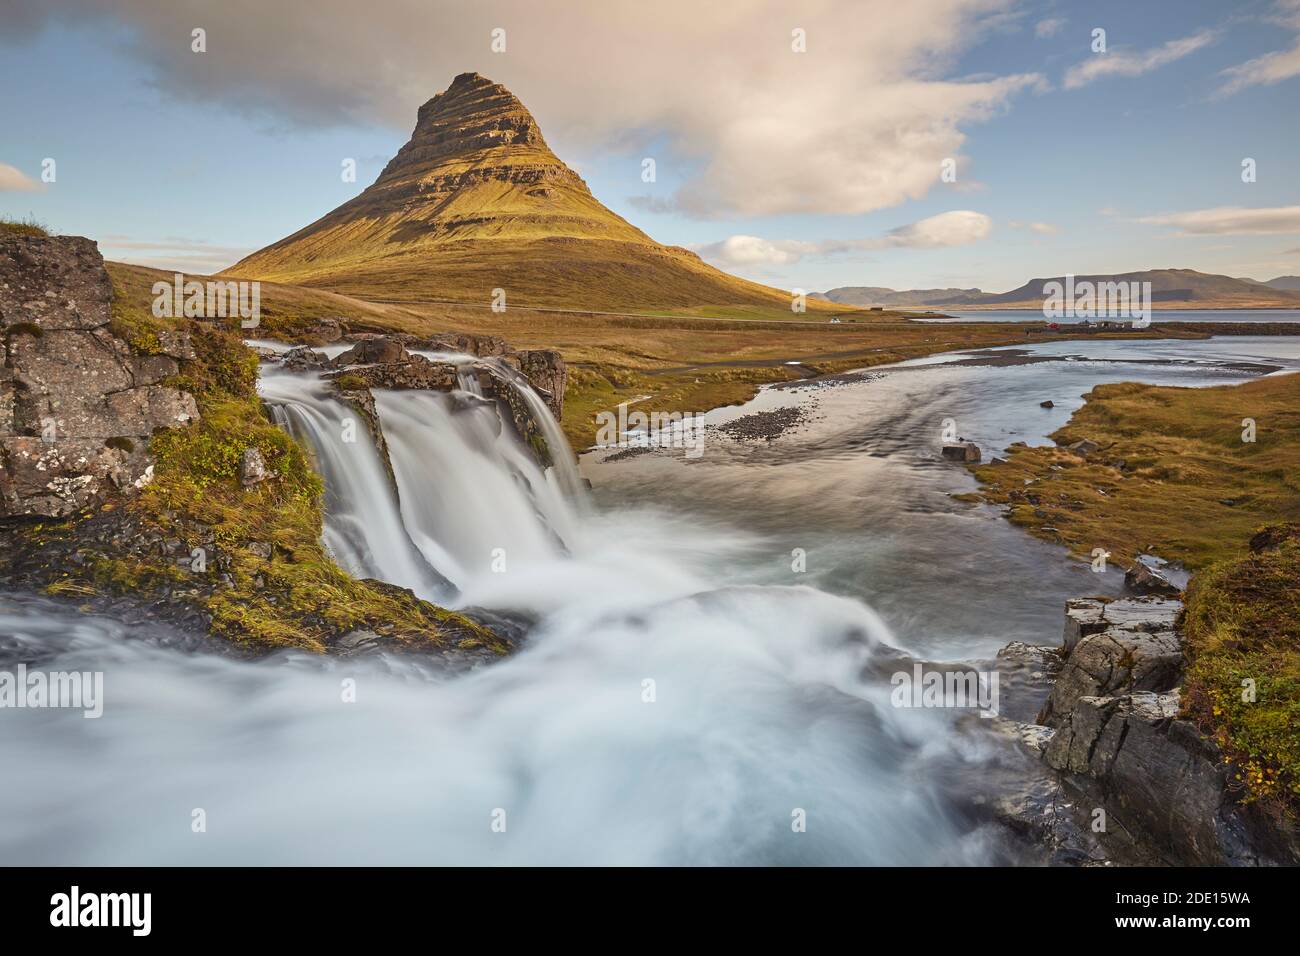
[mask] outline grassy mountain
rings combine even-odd
[[[688,308],[703,305],[750,305],[789,310],[789,294],[737,278],[710,267],[689,250],[661,245],[601,204],[578,175],[551,152],[531,114],[511,92],[475,73],[465,73],[420,108],[414,133],[368,189],[312,224],[240,261],[227,275],[314,287],[369,298],[401,298],[490,304],[495,288],[505,289],[506,304],[603,309]]]
[[[1287,277],[1264,283],[1183,269],[1160,269],[1120,274],[1076,275],[1075,282],[1151,282],[1153,308],[1300,308],[1300,292],[1283,285]],[[975,289],[938,289],[898,291],[879,287],[843,287],[830,290],[823,295],[830,301],[853,306],[881,305],[892,308],[1041,308],[1045,283],[1053,281],[1064,283],[1064,276],[1031,279],[1016,289],[1003,293],[990,293]]]

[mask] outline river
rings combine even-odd
[[[1128,380],[1207,386],[1300,366],[1300,339],[1234,337],[1191,342],[1129,341],[1063,342],[944,355],[817,383],[765,390],[748,406],[711,412],[702,455],[584,453],[579,467],[594,485],[590,500],[574,491],[573,461],[543,472],[499,428],[474,394],[379,393],[376,403],[393,458],[400,500],[386,491],[370,445],[334,446],[340,411],[310,378],[267,368],[263,394],[315,449],[332,496],[326,538],[343,564],[358,573],[380,572],[434,598],[525,613],[536,621],[524,649],[509,660],[454,678],[421,659],[384,654],[341,660],[287,652],[253,663],[212,654],[165,627],[128,627],[43,598],[0,596],[0,666],[104,672],[104,716],[51,708],[8,711],[0,727],[0,762],[19,771],[0,793],[0,862],[84,864],[385,863],[430,864],[972,864],[1039,862],[1039,855],[978,810],[1022,771],[1013,752],[957,713],[890,707],[888,678],[908,653],[927,660],[988,660],[1006,641],[1058,642],[1064,598],[1119,589],[1117,573],[1100,574],[1007,524],[994,509],[952,500],[975,486],[968,472],[939,458],[944,418],[991,455],[1015,441],[1044,442],[1097,382]],[[801,421],[770,441],[732,441],[716,426],[790,406]],[[355,681],[355,702],[344,701],[344,681]]]

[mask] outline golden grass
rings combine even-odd
[[[1300,374],[1260,378],[1241,385],[1210,388],[1175,388],[1126,383],[1097,386],[1068,424],[1051,436],[1061,447],[1087,437],[1102,447],[1085,459],[1060,447],[1013,447],[1005,464],[987,464],[973,469],[984,486],[981,498],[1010,506],[1009,518],[1040,536],[1063,543],[1081,557],[1100,547],[1111,553],[1111,560],[1128,562],[1143,551],[1182,561],[1191,569],[1243,554],[1249,537],[1260,525],[1300,520]],[[1243,420],[1250,417],[1257,422],[1256,442],[1242,442]]]

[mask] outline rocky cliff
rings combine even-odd
[[[179,360],[193,357],[193,348],[186,332],[160,335],[155,354],[138,354],[111,328],[112,287],[94,242],[80,237],[0,236],[0,360],[0,516],[60,517],[103,503],[111,496],[136,492],[151,480],[153,463],[147,449],[150,436],[158,429],[187,425],[200,417],[193,395],[166,383],[179,372]]]
[[[1224,753],[1183,714],[1181,697],[1185,663],[1178,623],[1184,605],[1178,600],[1157,595],[1116,599],[1082,599],[1068,602],[1059,664],[1051,669],[1050,694],[1035,725],[1021,725],[1017,733],[1056,772],[1081,820],[1060,832],[1092,833],[1100,849],[1093,851],[1122,861],[1190,865],[1293,864],[1300,860],[1300,837],[1293,826],[1242,800]],[[1025,657],[1025,645],[1014,645],[1009,656]],[[1053,656],[1052,648],[1036,648],[1039,657]]]

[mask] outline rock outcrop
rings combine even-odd
[[[1099,836],[1109,855],[1121,861],[1186,865],[1250,865],[1295,862],[1295,849],[1249,806],[1239,803],[1228,780],[1229,769],[1218,747],[1180,714],[1180,685],[1185,665],[1177,625],[1182,603],[1165,597],[1143,596],[1117,599],[1080,599],[1067,602],[1063,640],[1064,660],[1035,726],[1020,724],[1022,738],[1032,738],[1043,762],[1056,772],[1084,816],[1104,809],[1106,824]],[[1025,657],[1025,646],[1014,643],[1003,652],[1010,657]]]
[[[1112,601],[1076,600],[1067,605],[1065,635],[1066,660],[1038,722],[1054,727],[1066,722],[1078,698],[1119,695],[1139,691],[1163,691],[1177,685],[1183,666],[1182,648],[1174,627],[1182,605],[1179,601],[1157,598],[1135,598]]]
[[[83,237],[0,237],[0,360],[0,518],[20,516],[62,517],[92,507],[119,493],[133,493],[153,477],[147,442],[156,429],[185,425],[200,416],[193,396],[165,383],[180,370],[180,361],[194,356],[187,334],[177,332],[160,336],[157,354],[138,355],[111,328],[112,286],[95,243]]]
[[[367,337],[329,362],[329,376],[342,396],[361,411],[382,449],[382,432],[377,426],[369,389],[425,389],[448,392],[465,386],[468,377],[482,399],[498,401],[525,445],[533,451],[542,467],[549,467],[554,461],[540,423],[524,392],[530,388],[538,393],[557,418],[556,394],[562,402],[566,374],[564,364],[558,353],[547,350],[520,353],[507,352],[504,357],[476,362],[436,361],[406,349],[401,338],[393,337]],[[526,367],[555,390],[539,386],[520,367]],[[297,365],[305,367],[305,359]]]

